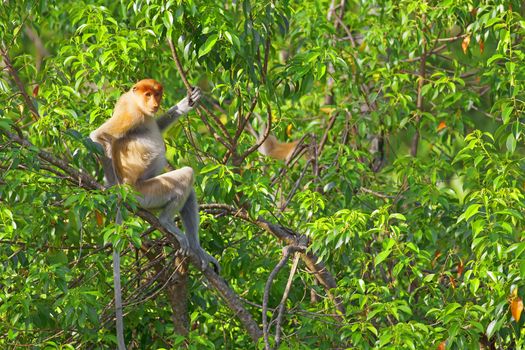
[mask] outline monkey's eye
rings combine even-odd
[[[146,92],[145,95],[147,97],[151,97],[152,93],[151,95],[151,92]]]

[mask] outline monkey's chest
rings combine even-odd
[[[166,149],[161,134],[154,135],[148,134],[132,136],[119,140],[117,148],[114,152],[117,173],[124,183],[134,184],[139,180],[143,180],[157,175],[166,165],[165,154]]]

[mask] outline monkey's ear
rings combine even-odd
[[[137,89],[137,87],[135,86],[134,87],[133,85],[132,90],[134,93]]]

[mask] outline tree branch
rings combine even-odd
[[[296,245],[291,245],[283,248],[283,256],[279,262],[271,272],[269,276],[264,289],[262,309],[263,335],[264,340],[265,344],[265,350],[270,350],[269,337],[269,330],[267,317],[268,307],[268,302],[270,290],[272,283],[276,276],[286,263],[290,255],[295,252],[306,252],[306,246]],[[276,346],[277,349],[277,343]]]
[[[279,348],[281,337],[281,327],[282,321],[284,314],[286,303],[291,287],[293,280],[293,278],[297,270],[299,259],[299,254],[295,253],[289,277],[280,303],[278,309],[278,314],[276,324],[275,347],[277,349]]]

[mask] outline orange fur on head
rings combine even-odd
[[[91,134],[93,140],[102,144],[104,143],[100,136],[106,134],[115,139],[123,137],[128,131],[145,122],[148,117],[152,117],[158,110],[162,98],[163,88],[160,83],[152,79],[144,79],[135,84],[132,89],[121,96],[117,102],[112,117],[108,120],[100,127]]]
[[[153,116],[157,111],[160,105],[163,93],[163,87],[160,83],[153,79],[143,79],[135,84],[131,90],[135,96],[137,104],[143,113],[149,116]]]

